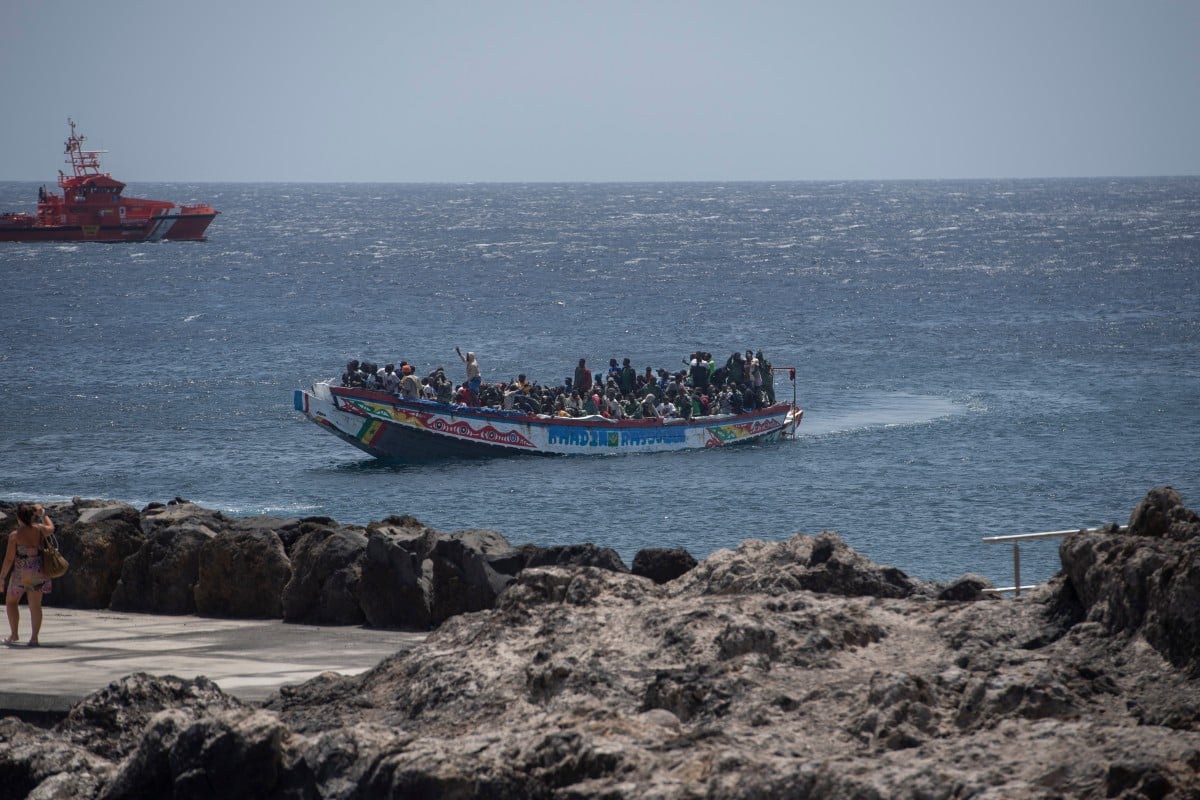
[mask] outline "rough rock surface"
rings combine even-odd
[[[588,543],[583,544],[559,545],[547,547],[528,547],[527,567],[555,566],[572,567],[592,566],[619,572],[629,572],[616,551],[610,548],[604,548]]]
[[[215,536],[223,518],[219,513],[200,508],[183,500],[164,506],[151,507],[140,516],[145,539],[140,548],[124,561],[119,581],[113,591],[110,607],[117,610],[174,614],[196,613],[194,589],[198,577],[200,548]]]
[[[366,547],[366,535],[362,529],[351,526],[329,526],[315,522],[302,525],[304,533],[296,542],[291,554],[293,576],[284,589],[282,600],[284,621],[319,624],[357,624],[363,622],[365,617],[357,600],[362,558]]]
[[[56,520],[57,539],[64,555],[71,565],[69,577],[54,581],[54,603],[78,608],[101,609],[109,607],[127,559],[141,548],[145,541],[139,511],[125,504],[94,501],[80,501],[60,508],[50,508]],[[78,516],[72,521],[70,512],[78,512]]]
[[[658,584],[667,583],[685,574],[698,565],[695,559],[685,548],[644,548],[636,553],[630,569],[633,574],[649,578]]]
[[[1064,602],[1087,620],[1099,624],[1110,634],[1137,632],[1170,663],[1200,679],[1200,517],[1185,507],[1179,495],[1168,486],[1153,489],[1134,511],[1124,535],[1114,528],[1099,534],[1079,533],[1067,538],[1059,548],[1064,574],[1056,580],[1064,595]]]
[[[201,545],[194,596],[198,613],[211,616],[247,618],[280,618],[283,612],[282,599],[283,592],[291,577],[291,563],[277,530],[280,520],[268,517],[254,517],[230,522],[229,526]]]
[[[64,722],[47,731],[9,719],[0,721],[0,797],[442,798],[1042,798],[1061,797],[1200,798],[1200,680],[1194,672],[1195,628],[1182,627],[1177,641],[1157,641],[1159,626],[1175,626],[1187,608],[1193,610],[1198,530],[1184,531],[1176,519],[1166,526],[1072,536],[1062,545],[1063,570],[1050,585],[1011,601],[963,589],[972,600],[938,599],[946,590],[874,564],[829,534],[771,543],[749,540],[734,551],[719,551],[681,578],[661,585],[641,576],[592,566],[521,569],[491,610],[449,618],[417,648],[399,653],[358,677],[323,675],[250,708],[224,696],[209,683],[133,676],[83,701]]]
[[[427,629],[455,615],[493,608],[500,593],[532,559],[542,564],[591,565],[628,573],[615,550],[587,544],[542,548],[530,544],[516,548],[497,532],[486,530],[439,532],[408,516],[394,516],[362,527],[342,524],[330,518],[281,519],[267,516],[232,518],[181,499],[151,504],[140,511],[120,502],[75,499],[69,503],[47,503],[62,550],[72,565],[47,598],[49,606],[255,618],[281,618],[291,622]],[[15,503],[0,502],[0,535],[15,527]]]

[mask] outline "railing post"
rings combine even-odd
[[[1019,541],[1026,541],[1065,537],[1078,532],[1096,534],[1106,529],[1100,528],[1094,529],[1074,529],[1022,534],[1005,536],[992,536],[981,539],[985,543],[1003,543],[1012,542],[1013,549],[1014,586],[994,589],[989,589],[984,591],[1000,594],[1011,591],[1019,598],[1021,591]],[[1128,532],[1128,526],[1113,526],[1113,532],[1121,534]],[[1026,588],[1036,588],[1034,585]]]
[[[1019,542],[1014,542],[1013,545],[1014,584],[1015,588],[1015,597],[1019,597],[1021,593],[1020,562],[1019,549]]]

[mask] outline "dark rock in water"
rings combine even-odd
[[[630,571],[613,548],[603,548],[591,543],[542,547],[531,547],[526,567],[560,566],[565,567],[595,567],[625,573]]]
[[[362,565],[368,539],[362,529],[349,526],[326,527],[306,524],[306,531],[296,542],[292,555],[292,577],[285,587],[282,599],[283,617],[286,621],[313,624],[361,624],[365,619],[358,597]]]
[[[225,523],[219,514],[185,503],[175,505],[162,507],[154,513],[142,513],[141,524],[146,536],[140,548],[124,562],[120,578],[113,592],[110,608],[117,610],[177,614],[196,613],[194,589],[198,577],[200,549]]]
[[[279,521],[264,516],[230,521],[229,529],[222,531],[202,545],[199,554],[198,576],[194,592],[197,611],[201,614],[220,617],[263,618],[282,618],[282,593],[291,577],[291,565],[282,542],[275,529]]]
[[[685,548],[645,548],[636,552],[631,569],[633,574],[649,578],[659,584],[667,583],[681,576],[696,567],[698,563]]]

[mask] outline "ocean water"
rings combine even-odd
[[[148,184],[130,186],[130,195],[211,201],[222,211],[204,243],[0,245],[4,331],[0,357],[0,499],[106,497],[139,505],[181,497],[236,515],[327,516],[355,524],[408,513],[441,530],[492,527],[515,543],[596,542],[631,558],[643,546],[684,546],[699,558],[743,541],[833,530],[868,557],[934,581],[975,571],[1004,586],[1011,583],[1011,548],[981,543],[981,537],[1124,522],[1149,487],[1167,483],[1200,508],[1200,178],[850,183],[427,185]],[[503,459],[410,466],[382,465],[317,428],[291,409],[292,390],[337,374],[350,357],[441,366],[460,376],[454,346],[477,351],[487,381],[527,374],[545,383],[568,376],[581,356],[597,367],[628,356],[636,367],[675,367],[689,351],[763,350],[775,365],[797,367],[796,397],[806,413],[795,442],[702,452],[572,459]],[[1023,581],[1042,581],[1058,569],[1056,542],[1022,546]],[[37,183],[0,183],[0,209],[31,209]]]

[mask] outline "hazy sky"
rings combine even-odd
[[[0,21],[0,66],[5,76],[0,135],[0,179],[53,181],[61,164],[67,116],[73,117],[93,148],[109,150],[103,166],[123,181],[338,181],[359,182],[761,180],[1099,176],[1200,174],[1200,3],[1195,0],[897,0],[555,1],[261,0],[4,0]]]

